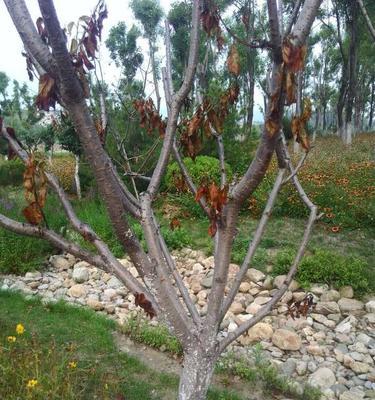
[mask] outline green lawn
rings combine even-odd
[[[27,399],[50,400],[117,399],[135,400],[162,399],[176,399],[178,380],[176,376],[164,374],[152,370],[134,358],[118,352],[113,339],[112,333],[115,328],[115,323],[86,309],[74,307],[61,303],[45,305],[38,299],[27,300],[19,294],[0,290],[0,398],[5,400]],[[240,396],[219,390],[211,390],[207,399],[241,400]],[[15,327],[19,322],[25,327],[25,333],[21,335],[16,334]],[[33,387],[27,389],[27,384],[34,379],[38,383]],[[16,342],[8,341],[8,337],[16,337]]]

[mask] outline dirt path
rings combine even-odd
[[[181,371],[181,360],[172,358],[168,353],[164,353],[133,341],[125,335],[115,331],[114,336],[115,342],[119,350],[138,359],[150,368],[159,372],[171,374],[175,375],[179,375]],[[239,379],[239,377],[214,375],[213,385],[218,388],[236,392],[244,400],[258,400],[285,399],[285,397],[275,396],[268,394],[265,396],[259,388],[254,387],[254,385]],[[172,396],[164,399],[165,400],[174,400],[175,393],[170,395]]]

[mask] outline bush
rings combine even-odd
[[[0,273],[5,273],[24,274],[25,272],[38,269],[43,265],[47,257],[57,250],[53,246],[44,240],[20,235],[7,230],[0,228]],[[9,190],[5,191],[0,191],[0,212],[11,218],[21,221],[25,221],[22,215],[22,209],[26,206],[23,191]],[[44,211],[49,227],[59,232],[67,224],[63,213],[56,213],[56,210],[60,208],[59,201],[50,193],[47,197],[47,202]]]
[[[191,158],[184,158],[184,162],[195,184],[199,186],[204,181],[220,183],[220,164],[218,159],[210,156],[197,156],[194,162]],[[173,162],[168,166],[164,181],[166,189],[172,192],[176,192],[176,184],[182,177],[177,163]],[[226,163],[227,180],[230,182],[233,176],[231,167]]]
[[[14,186],[21,185],[23,181],[23,173],[25,169],[23,162],[19,158],[7,161],[0,161],[0,186]]]
[[[358,294],[362,294],[369,290],[369,281],[366,270],[368,270],[367,263],[354,257],[348,257],[329,251],[322,249],[315,249],[312,254],[304,257],[299,267],[296,275],[296,279],[303,287],[308,288],[311,283],[324,283],[339,288],[343,286],[350,285]],[[291,249],[280,251],[276,256],[273,272],[276,275],[287,274],[295,256],[295,251]]]

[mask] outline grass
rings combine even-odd
[[[0,291],[0,307],[2,311],[0,318],[0,398],[10,400],[22,398],[29,399],[79,400],[88,399],[123,399],[132,400],[171,399],[176,398],[178,379],[175,375],[160,373],[150,369],[135,358],[118,352],[115,345],[112,332],[116,327],[114,322],[99,315],[90,310],[71,306],[63,303],[44,304],[37,298],[27,300],[20,294],[7,291]],[[239,396],[228,391],[214,388],[209,392],[208,399],[241,400]],[[19,335],[14,331],[19,322],[25,327],[25,334]],[[26,387],[33,379],[38,383],[33,387]],[[17,339],[14,343],[7,340],[7,336],[13,336]]]

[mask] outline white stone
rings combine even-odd
[[[313,386],[322,389],[326,389],[335,384],[336,380],[336,378],[334,374],[331,369],[324,367],[320,368],[318,368],[308,379],[308,383]]]
[[[253,282],[258,282],[264,279],[265,279],[266,275],[262,272],[258,270],[253,268],[249,268],[246,274],[247,277]]]
[[[273,329],[271,325],[267,323],[266,323],[261,322],[256,324],[251,328],[247,331],[247,334],[249,342],[253,342],[257,341],[268,340],[272,337],[273,333]]]
[[[366,303],[366,311],[369,313],[375,313],[375,300],[372,300]]]
[[[341,298],[338,302],[341,312],[348,312],[359,311],[363,309],[364,308],[364,304],[360,301],[358,300],[345,298]]]
[[[60,271],[69,269],[73,266],[72,262],[68,261],[65,257],[59,255],[55,255],[50,258],[50,262],[53,268],[55,268]]]
[[[82,283],[88,281],[89,279],[89,272],[87,268],[85,267],[77,267],[77,264],[74,268],[72,276],[73,280],[78,283]]]

